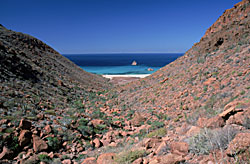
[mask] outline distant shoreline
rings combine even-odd
[[[102,75],[103,77],[111,79],[113,78],[117,78],[130,77],[140,78],[144,78],[150,75],[151,74],[138,74],[136,75]]]

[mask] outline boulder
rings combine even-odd
[[[143,159],[141,158],[139,158],[135,160],[132,164],[143,164]]]
[[[98,157],[97,162],[97,164],[114,164],[115,163],[114,158],[116,154],[114,153],[106,153],[102,154]]]
[[[91,120],[91,122],[95,128],[96,127],[99,125],[104,124],[104,121],[100,119],[93,119],[95,120]]]
[[[47,134],[51,133],[52,129],[50,125],[46,125],[44,128],[46,134]]]
[[[35,135],[33,135],[33,148],[35,152],[39,152],[45,150],[49,149],[48,148],[48,146],[45,141],[41,139],[41,138]]]
[[[170,154],[168,154],[164,156],[159,156],[150,161],[149,164],[177,164],[182,162],[185,161],[184,158],[181,158],[183,157],[175,154],[168,153]]]
[[[172,154],[174,154],[182,156],[186,156],[188,154],[189,146],[186,142],[172,142],[170,145],[170,149]]]
[[[0,155],[0,160],[3,159],[11,159],[13,155],[13,152],[6,147],[4,146],[2,151]]]
[[[156,138],[149,138],[144,140],[144,145],[146,149],[148,149],[155,148],[153,149],[159,148],[157,147],[161,144],[161,140]]]
[[[137,127],[141,125],[141,123],[142,123],[146,120],[141,114],[137,112],[138,113],[135,113],[132,120],[131,119],[131,123],[133,126],[137,126]]]
[[[206,118],[199,118],[197,122],[197,125],[202,128],[206,127],[209,128],[216,128],[223,127],[225,125],[225,121],[222,117],[218,116],[213,117],[208,119]]]
[[[200,133],[201,128],[196,126],[192,126],[187,132],[186,135],[189,136],[193,136],[199,133]]]
[[[102,142],[97,138],[96,137],[93,141],[94,146],[97,148],[101,147],[102,146],[103,146]]]
[[[96,157],[87,157],[89,158],[85,158],[83,162],[80,164],[97,164],[97,162],[95,158]]]
[[[167,152],[168,150],[168,146],[165,141],[162,141],[158,148],[156,149],[155,154],[157,155],[161,155]]]
[[[62,161],[62,164],[72,164],[71,160],[70,159],[66,159]]]
[[[240,133],[236,135],[234,139],[230,142],[226,151],[226,154],[230,156],[235,156],[233,155],[237,154],[241,152],[244,152],[248,150],[249,150],[250,146],[250,133]]]
[[[22,148],[23,147],[30,143],[31,142],[32,134],[29,130],[22,130],[20,133],[19,137],[18,138],[19,144]]]

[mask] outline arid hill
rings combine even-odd
[[[0,106],[4,112],[6,107],[7,108],[11,106],[12,110],[18,109],[16,110],[20,112],[20,105],[25,102],[28,103],[29,109],[42,104],[46,108],[51,103],[60,105],[65,107],[70,101],[66,96],[72,96],[78,92],[89,92],[104,89],[108,86],[107,80],[101,77],[84,71],[80,68],[51,48],[39,40],[31,36],[9,30],[0,25],[0,63],[1,61],[0,70],[0,81],[1,93]],[[13,112],[8,109],[7,113],[13,114]],[[82,88],[84,90],[78,91],[78,88]]]
[[[250,163],[250,41],[250,0],[244,0],[227,11],[210,27],[200,41],[196,44],[181,57],[150,76],[127,84],[113,87],[102,77],[87,73],[35,38],[0,27],[1,92],[0,111],[0,163],[59,163],[70,164],[74,163],[89,164],[163,164],[186,163]]]
[[[172,157],[175,148],[165,152],[166,156],[157,155],[152,159],[153,163],[164,163],[167,157],[182,160],[193,163],[201,161],[205,163],[209,161],[218,162],[222,157],[224,161],[236,162],[237,154],[228,144],[237,134],[221,135],[226,132],[241,130],[237,133],[250,137],[249,129],[250,111],[250,0],[244,0],[230,9],[225,11],[221,17],[209,28],[201,39],[199,43],[197,43],[181,57],[169,64],[150,76],[134,82],[117,87],[118,93],[118,107],[127,112],[134,113],[134,119],[141,119],[144,123],[144,130],[149,131],[145,126],[156,124],[167,129],[166,135],[163,135],[159,142],[171,146],[172,142],[181,142],[183,147],[183,142],[188,143],[189,148],[186,155],[182,154],[184,158]],[[245,141],[244,152],[249,154],[250,141]],[[221,138],[231,138],[226,142],[220,143]],[[157,146],[150,152],[156,154]],[[208,140],[217,140],[210,144],[207,144]],[[191,154],[201,156],[198,158],[191,157]],[[212,143],[217,141],[220,146]],[[220,154],[215,150],[220,148]],[[210,137],[216,133],[217,137]],[[228,159],[228,155],[235,158]],[[210,157],[216,154],[216,157]],[[190,139],[190,135],[194,137]]]
[[[61,55],[53,49],[41,41],[31,36],[17,32],[9,30],[0,25],[0,113],[0,151],[4,153],[0,154],[0,159],[12,159],[27,146],[25,150],[30,147],[32,142],[32,132],[36,131],[34,137],[41,136],[42,130],[46,125],[57,123],[57,128],[62,129],[62,125],[66,124],[67,120],[70,123],[73,119],[64,120],[60,118],[72,116],[81,110],[84,114],[84,105],[98,102],[99,97],[97,93],[101,93],[110,87],[108,80],[99,75],[95,75],[84,71],[66,58]],[[19,126],[20,119],[28,120],[28,127],[23,128]],[[72,132],[64,128],[61,135],[66,136]],[[56,139],[59,145],[63,141],[58,135]],[[57,133],[56,129],[52,129],[53,135]],[[46,148],[56,150],[52,145]],[[75,120],[81,115],[77,115],[73,117]],[[60,123],[56,122],[60,119]]]

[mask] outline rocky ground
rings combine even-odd
[[[250,0],[244,0],[227,11],[210,27],[200,41],[196,44],[180,58],[148,77],[119,85],[112,85],[104,78],[84,72],[52,49],[35,38],[0,27],[1,94],[0,109],[0,163],[55,163],[110,164],[114,163],[153,164],[196,163],[250,163],[250,41]]]

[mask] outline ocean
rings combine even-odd
[[[86,71],[89,72],[96,74],[107,75],[129,75],[146,74],[150,74],[156,71],[162,67],[177,59],[179,57],[183,55],[183,53],[135,53],[123,54],[125,53],[116,54],[112,53],[114,54],[66,54],[62,55],[64,56]],[[136,61],[137,65],[131,65],[133,61]]]

